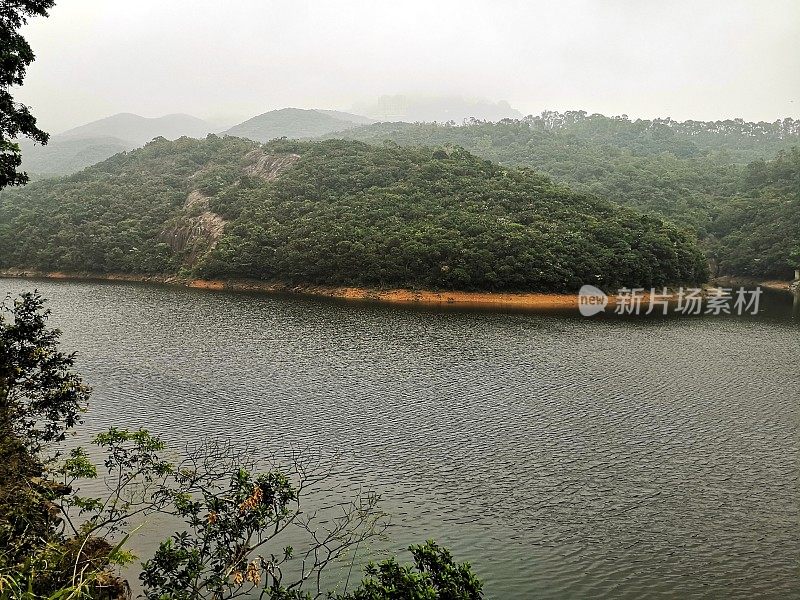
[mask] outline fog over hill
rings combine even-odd
[[[88,137],[82,138],[76,137],[52,136],[47,145],[42,146],[25,139],[19,142],[22,149],[23,157],[22,168],[34,179],[39,179],[44,177],[70,174],[97,163],[117,153],[135,148],[138,145],[130,141],[108,136]]]
[[[201,138],[216,130],[213,125],[196,117],[186,114],[172,114],[154,118],[149,118],[130,113],[120,113],[101,119],[68,130],[58,135],[62,138],[78,138],[113,137],[132,142],[135,146],[139,146],[159,136],[169,139],[176,139],[183,136]]]
[[[187,114],[172,114],[154,118],[149,118],[130,113],[120,113],[70,129],[51,137],[47,145],[42,146],[26,139],[19,141],[24,153],[22,168],[35,178],[73,173],[123,151],[138,147],[157,137],[176,139],[183,136],[201,138],[217,129],[207,122]]]
[[[479,120],[496,121],[508,118],[515,119],[524,117],[523,113],[513,107],[506,101],[495,102],[482,99],[474,99],[457,96],[433,96],[383,95],[374,102],[356,104],[354,110],[380,121],[421,122],[443,122],[454,121],[459,124],[466,119],[474,118]]]
[[[339,119],[359,124],[370,124],[375,122],[375,119],[357,114],[337,110],[317,109],[313,109],[317,112],[325,114],[333,117]]]
[[[148,118],[130,113],[121,113],[78,126],[53,136],[45,147],[25,139],[20,141],[23,151],[23,169],[36,179],[49,176],[70,174],[97,163],[117,153],[139,147],[157,137],[173,140],[181,137],[204,138],[209,133],[218,132],[220,128],[207,121],[185,114],[173,114],[155,118]],[[247,120],[227,130],[225,134],[251,139],[255,141],[266,141],[280,137],[297,138],[316,137],[375,122],[371,118],[335,110],[310,110],[285,108],[267,112]]]
[[[338,111],[290,108],[283,108],[258,115],[225,131],[226,134],[258,141],[265,142],[281,137],[297,139],[321,136],[375,122],[367,117]]]
[[[381,97],[375,104],[363,106],[370,116],[336,110],[322,109],[281,108],[260,114],[229,128],[221,133],[263,142],[282,137],[297,139],[320,137],[375,123],[378,119],[410,122],[421,121],[461,121],[468,116],[491,121],[522,116],[505,102],[469,100],[455,96],[443,96],[417,97],[400,95]],[[157,137],[173,140],[182,137],[203,138],[209,133],[219,133],[222,128],[211,122],[183,113],[179,113],[150,118],[131,113],[119,113],[81,125],[51,136],[49,143],[43,147],[26,139],[20,141],[23,151],[23,168],[35,179],[49,176],[69,174],[101,161],[119,152],[139,147]]]

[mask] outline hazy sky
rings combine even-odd
[[[17,97],[33,107],[42,125],[54,132],[120,111],[149,116],[182,112],[234,122],[264,111],[287,106],[343,109],[384,94],[453,94],[508,102],[525,114],[570,109],[643,117],[666,116],[702,119],[738,117],[757,121],[800,115],[800,0],[577,0],[569,1],[373,0],[263,1],[247,0],[58,0],[48,19],[34,19],[24,30],[38,57]]]

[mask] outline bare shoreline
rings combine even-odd
[[[146,282],[189,287],[194,289],[259,292],[270,294],[292,294],[357,301],[438,306],[448,305],[514,307],[533,309],[566,309],[578,307],[578,294],[472,292],[416,290],[395,288],[391,289],[379,289],[342,286],[330,286],[311,284],[294,285],[284,283],[245,279],[206,280],[164,275],[142,275],[111,273],[81,273],[47,272],[24,269],[0,269],[0,277],[35,278],[62,280]]]
[[[185,278],[173,275],[141,275],[117,273],[82,273],[48,272],[25,269],[1,269],[0,278],[20,278],[87,281],[93,280],[155,283],[187,287],[196,289],[259,292],[269,294],[290,294],[346,300],[429,306],[506,307],[535,310],[562,309],[578,309],[579,298],[577,293],[567,294],[524,292],[479,292],[416,290],[396,288],[383,289],[307,284],[297,285],[248,279],[237,279],[213,280]],[[791,292],[791,282],[777,281],[758,282],[724,278],[714,280],[713,284],[721,286],[746,285],[759,285],[768,289]],[[611,294],[608,299],[608,305],[615,305],[615,297]]]

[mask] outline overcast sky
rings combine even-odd
[[[640,117],[669,116],[681,119],[743,118],[768,121],[787,116],[800,117],[800,0],[576,0],[572,1],[456,0],[319,0],[315,2],[299,0],[58,0],[48,19],[34,19],[24,30],[37,56],[18,98],[33,107],[41,125],[53,132],[122,111],[151,116],[180,112],[231,122],[284,106],[344,109],[384,94],[453,94],[492,100],[506,100],[525,114],[572,109]]]

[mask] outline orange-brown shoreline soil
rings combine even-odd
[[[211,280],[182,278],[174,276],[142,275],[111,273],[79,273],[49,272],[21,269],[0,269],[0,277],[143,282],[185,286],[198,289],[260,292],[267,293],[286,293],[358,301],[368,301],[401,304],[487,306],[509,306],[534,309],[563,309],[578,307],[578,294],[516,293],[469,292],[396,289],[377,289],[339,286],[307,285],[290,285],[285,283],[243,279]]]
[[[185,286],[198,289],[244,291],[270,293],[286,293],[346,300],[437,306],[445,305],[487,307],[510,307],[535,310],[578,308],[578,294],[480,292],[440,291],[400,289],[382,289],[313,285],[290,285],[285,283],[243,279],[216,280],[188,279],[175,276],[141,275],[109,273],[105,274],[87,273],[44,272],[21,269],[0,269],[0,277],[44,278],[50,279],[91,280],[146,282]],[[761,282],[762,287],[789,291],[791,282]],[[733,285],[737,280],[715,280],[716,285]],[[610,295],[608,305],[615,304],[615,297]],[[642,304],[648,303],[646,293]]]

